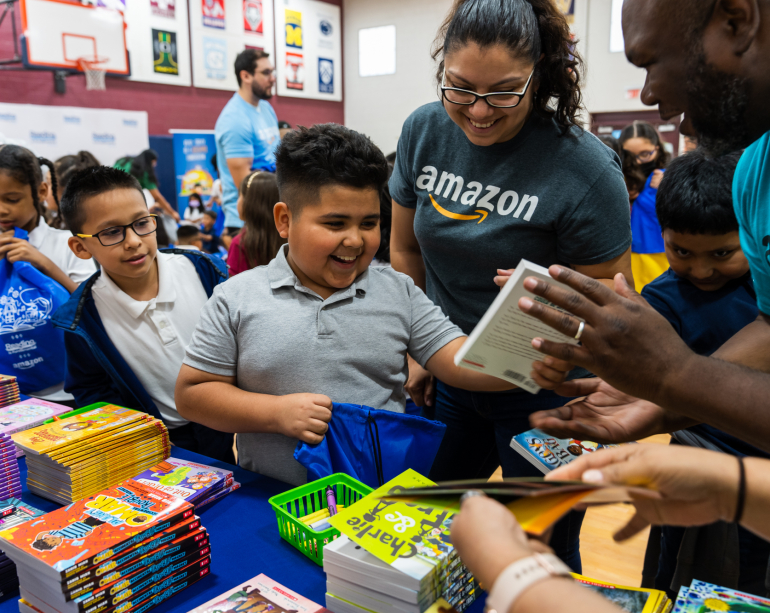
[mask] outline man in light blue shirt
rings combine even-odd
[[[280,140],[277,116],[269,102],[275,83],[275,72],[268,53],[255,49],[246,49],[237,56],[234,66],[239,88],[221,112],[215,127],[215,134],[220,176],[223,188],[222,205],[225,215],[225,226],[231,235],[237,233],[244,223],[239,217],[237,210],[238,190],[243,179],[253,169],[275,172],[275,150]]]

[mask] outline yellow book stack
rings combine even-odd
[[[27,486],[32,492],[65,505],[84,498],[135,475],[169,457],[170,447],[167,429],[162,422],[144,413],[113,405],[108,405],[12,435],[14,443],[27,453]]]

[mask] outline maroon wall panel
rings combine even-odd
[[[0,102],[134,110],[143,110],[149,113],[149,134],[166,135],[170,129],[213,129],[218,115],[234,92],[190,87],[181,87],[128,81],[115,78],[107,78],[106,91],[85,91],[85,76],[78,75],[67,77],[67,92],[62,95],[55,93],[52,73],[47,71],[0,71]],[[293,124],[309,125],[326,122],[344,123],[344,103],[273,96],[270,101],[280,119]],[[7,18],[0,29],[0,58],[12,58],[13,48],[10,24]],[[18,4],[16,10],[17,32],[21,32]],[[325,0],[341,7],[343,0]]]

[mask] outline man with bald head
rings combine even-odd
[[[602,379],[576,381],[563,384],[557,391],[569,396],[589,395],[586,401],[531,416],[532,424],[557,435],[571,435],[599,442],[631,441],[657,432],[669,432],[698,423],[707,423],[770,452],[770,345],[770,108],[770,0],[626,0],[622,10],[627,59],[648,71],[641,98],[646,105],[657,105],[663,119],[683,114],[682,133],[697,136],[700,145],[716,155],[747,147],[734,177],[734,207],[740,224],[741,242],[755,282],[760,316],[710,357],[697,356],[681,340],[670,324],[629,287],[621,275],[615,278],[616,293],[586,277],[563,267],[551,267],[551,275],[576,291],[562,290],[532,278],[526,282],[528,289],[577,316],[571,317],[525,297],[520,302],[520,308],[569,336],[580,337],[581,347],[535,339],[532,345],[544,353],[586,368]]]

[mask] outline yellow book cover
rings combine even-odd
[[[405,488],[435,485],[432,481],[409,469],[359,501],[328,519],[331,525],[376,557],[414,578],[421,580],[429,576],[438,567],[443,567],[454,552],[449,536],[452,512],[391,500],[384,500],[379,497]]]
[[[658,613],[668,598],[664,592],[659,590],[632,587],[605,582],[573,573],[572,575],[576,581],[600,594],[629,613]]]
[[[133,435],[113,441],[106,447],[93,449],[89,454],[81,455],[75,455],[55,460],[49,467],[68,471],[75,471],[91,463],[107,461],[113,463],[122,455],[133,450],[137,450],[150,445],[169,445],[167,437],[160,435],[156,430],[154,436],[147,436],[147,432],[140,436]]]
[[[93,437],[142,418],[144,413],[112,405],[108,405],[81,414],[11,435],[14,443],[30,454],[37,455],[47,453],[73,443],[85,441]]]
[[[58,462],[64,462],[71,458],[87,456],[114,445],[118,445],[125,440],[131,440],[135,437],[147,436],[149,431],[157,431],[157,427],[151,422],[146,417],[99,435],[52,451],[46,454],[49,459]]]

